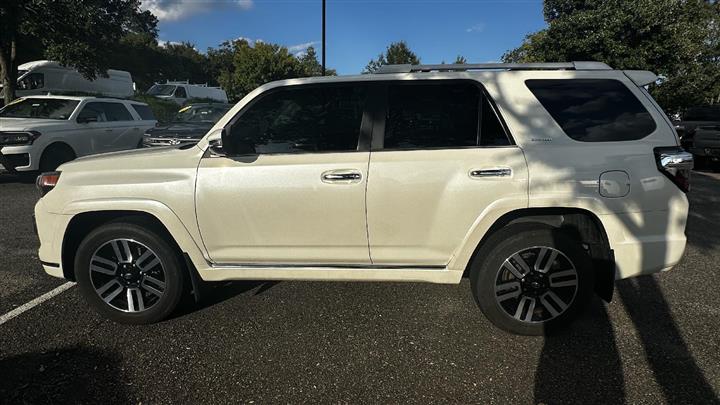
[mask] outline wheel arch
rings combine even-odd
[[[582,208],[564,207],[560,208],[551,207],[547,208],[526,208],[514,210],[503,214],[492,223],[474,248],[471,256],[465,265],[466,273],[478,252],[494,233],[510,225],[519,224],[534,224],[551,227],[563,231],[582,243],[590,255],[593,262],[595,273],[595,292],[604,300],[608,302],[612,299],[615,276],[615,261],[606,231],[600,219],[592,212]]]
[[[40,153],[40,161],[44,158],[47,151],[52,148],[65,148],[70,150],[77,159],[78,155],[74,148],[68,143],[62,140],[53,140],[44,147]]]
[[[74,281],[74,264],[76,251],[80,243],[90,230],[110,222],[119,220],[137,223],[151,227],[164,236],[181,256],[181,260],[188,264],[189,272],[197,271],[196,266],[198,262],[204,262],[203,253],[183,226],[179,219],[171,212],[165,215],[138,209],[107,209],[103,210],[90,210],[75,213],[70,220],[64,232],[61,249],[61,261],[64,278]],[[195,274],[190,274],[193,283]]]

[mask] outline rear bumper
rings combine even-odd
[[[687,199],[682,203],[670,210],[649,212],[602,215],[600,218],[606,230],[611,248],[614,252],[616,267],[616,279],[622,279],[669,270],[679,262],[683,255],[686,246],[685,225],[687,218]]]
[[[37,233],[40,243],[40,247],[38,251],[38,257],[46,273],[52,276],[63,278],[64,276],[62,265],[62,242],[64,234],[72,216],[52,213],[45,210],[42,198],[36,205],[34,210]]]

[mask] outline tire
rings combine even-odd
[[[137,221],[126,221],[119,220],[101,226],[90,232],[78,247],[75,262],[75,276],[82,294],[90,305],[100,314],[118,323],[131,324],[150,324],[166,319],[176,308],[184,291],[185,277],[184,269],[178,253],[158,231]]]
[[[47,172],[56,170],[61,165],[76,158],[74,151],[68,146],[64,144],[52,144],[43,151],[39,165],[40,172]]]
[[[546,334],[569,324],[581,313],[593,294],[594,274],[590,257],[580,244],[558,229],[535,224],[519,224],[509,226],[492,235],[474,257],[470,270],[471,287],[476,302],[486,317],[496,326],[508,332],[523,335],[539,335]]]

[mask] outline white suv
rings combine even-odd
[[[137,148],[145,131],[155,126],[156,121],[151,110],[146,104],[134,101],[108,98],[55,96],[33,96],[18,99],[10,103],[0,110],[0,165],[10,171],[44,171],[55,170],[58,166],[79,156]]]
[[[185,289],[194,291],[197,300],[202,280],[306,280],[405,281],[459,283],[466,272],[479,307],[494,324],[513,333],[538,334],[573,319],[594,292],[610,301],[614,280],[671,269],[681,258],[686,242],[684,231],[688,208],[687,191],[692,156],[679,148],[676,133],[661,109],[642,87],[657,78],[650,72],[614,70],[601,63],[389,66],[377,74],[284,80],[267,84],[248,94],[218,122],[198,144],[78,159],[38,178],[43,195],[35,209],[41,245],[39,256],[46,273],[77,281],[88,302],[107,317],[123,323],[147,323],[161,320],[172,312]]]

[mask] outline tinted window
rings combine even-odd
[[[720,106],[715,107],[711,106],[705,107],[699,107],[691,108],[683,115],[683,120],[688,121],[720,121]]]
[[[617,80],[603,79],[574,79],[544,80],[527,80],[526,85],[569,137],[579,141],[596,142],[637,140],[649,135],[656,127],[654,120],[646,109],[624,84]]]
[[[481,92],[478,87],[470,83],[458,84],[401,84],[388,86],[388,109],[385,130],[384,149],[404,149],[476,146],[478,142],[478,121]]]
[[[244,141],[253,144],[257,153],[283,153],[345,151],[357,150],[365,96],[365,88],[357,86],[312,86],[314,87],[289,88],[273,92],[260,98],[257,102],[249,107],[231,127],[230,136],[232,141]]]
[[[481,129],[480,144],[483,146],[500,146],[509,145],[510,141],[498,116],[487,98],[484,95],[481,105]]]
[[[185,98],[187,97],[185,89],[182,87],[177,87],[176,91],[175,92],[175,97],[180,98]]]
[[[118,103],[101,103],[106,115],[108,121],[133,121],[132,115],[130,113],[127,109],[124,104]]]
[[[137,113],[141,118],[143,120],[155,120],[154,114],[153,113],[151,109],[146,105],[136,104],[132,104],[132,107]]]
[[[80,102],[75,100],[57,99],[26,98],[24,99],[18,99],[8,104],[0,110],[0,117],[25,118],[53,119],[62,120],[67,120]]]
[[[106,102],[90,102],[85,105],[80,113],[78,118],[82,118],[95,117],[98,122],[127,121],[133,121],[133,118],[123,104]]]

